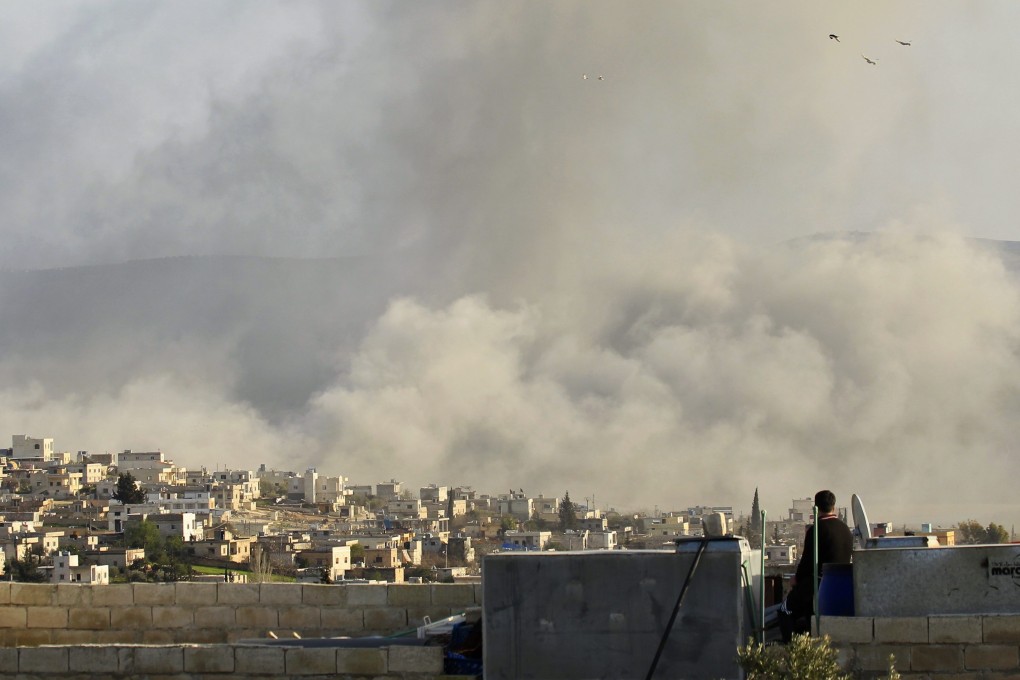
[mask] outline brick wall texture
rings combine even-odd
[[[982,615],[914,617],[822,617],[818,623],[821,634],[829,636],[857,678],[887,678],[890,655],[895,657],[895,667],[904,679],[911,678],[986,680],[1020,680],[1020,614],[1014,615]]]
[[[86,645],[166,645],[231,643],[267,637],[270,630],[280,637],[319,637],[389,635],[419,627],[427,616],[432,622],[481,605],[480,584],[356,584],[348,585],[195,583],[87,585],[63,584],[29,584],[0,582],[0,648]]]
[[[212,645],[80,645],[10,648],[0,649],[0,678],[28,680],[59,677],[63,680],[91,680],[97,678],[158,678],[170,680],[187,678],[193,680],[239,678],[345,678],[350,680],[390,678],[408,680],[436,680],[456,677],[443,675],[443,647],[394,646],[373,648],[309,648],[236,644]]]

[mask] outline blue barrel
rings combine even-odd
[[[820,615],[837,616],[855,616],[854,602],[852,563],[827,563],[822,565],[822,576],[819,587],[818,596],[818,607]]]

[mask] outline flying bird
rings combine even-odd
[[[599,75],[598,78],[598,80],[602,81],[604,80],[604,76],[603,75]]]
[[[910,41],[906,41],[894,40],[899,44],[905,46],[911,46],[911,42]]]
[[[583,80],[587,80],[588,79],[588,75],[587,74],[583,74],[582,77]]]
[[[829,34],[829,39],[834,40],[836,40],[837,42],[841,42],[839,40],[839,36],[835,34]]]
[[[864,55],[863,54],[861,55],[867,63],[872,65],[876,65],[877,61],[870,59]]]

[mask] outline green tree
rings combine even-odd
[[[560,529],[563,531],[574,529],[577,527],[577,521],[576,510],[569,496],[569,491],[567,491],[559,507],[559,517]]]
[[[761,522],[758,487],[756,487],[754,494],[752,505],[750,523],[750,531],[760,535],[762,529]]]
[[[969,519],[958,523],[956,530],[956,535],[955,539],[957,544],[975,544],[982,543],[984,539],[984,529],[981,524],[971,519]]]
[[[531,518],[527,524],[528,530],[533,530],[542,531],[547,529],[548,523],[536,509],[532,514]]]
[[[48,575],[39,569],[39,558],[30,554],[23,560],[14,560],[7,565],[5,576],[19,582],[42,583],[49,580]]]
[[[145,550],[146,558],[152,561],[162,561],[165,543],[156,525],[147,519],[140,522],[128,524],[125,530],[125,541],[128,548],[141,548]]]
[[[145,502],[145,493],[137,487],[136,480],[130,472],[119,474],[117,482],[117,488],[113,495],[113,499],[117,500],[125,504],[137,504]]]
[[[991,522],[986,529],[986,543],[993,544],[1005,543],[1009,542],[1009,532],[1001,525]]]
[[[1009,541],[1009,532],[1001,525],[991,522],[986,528],[975,520],[969,519],[958,524],[956,528],[956,543],[961,544],[989,544],[1004,543]]]

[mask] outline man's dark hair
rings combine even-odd
[[[834,493],[829,490],[823,490],[816,493],[814,499],[814,504],[817,506],[820,513],[828,513],[832,512],[835,506],[836,498]]]

